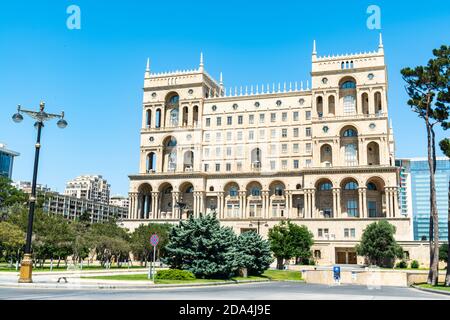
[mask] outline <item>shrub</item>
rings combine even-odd
[[[161,270],[156,273],[155,278],[155,279],[176,280],[194,280],[195,278],[194,274],[192,272],[184,270],[174,269],[169,269],[165,270]]]
[[[404,260],[402,260],[396,264],[396,268],[404,269],[408,267],[406,266],[408,266],[406,261]]]
[[[165,257],[160,260],[174,269],[188,270],[192,272],[196,278],[215,279],[227,279],[233,276],[237,269],[235,260],[237,236],[230,227],[221,226],[215,214],[209,214],[205,215],[201,214],[197,219],[192,216],[186,221],[181,221],[179,225],[172,228],[170,234],[168,243],[165,248],[167,253]]]
[[[270,245],[268,241],[263,239],[260,235],[253,231],[245,232],[238,236],[236,247],[236,264],[241,268],[247,268],[248,275],[259,275],[269,268],[270,265],[273,261],[272,255],[270,249]]]
[[[419,262],[417,260],[413,260],[411,263],[411,268],[416,269],[420,268],[419,267]]]

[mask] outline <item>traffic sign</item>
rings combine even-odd
[[[333,269],[333,276],[334,280],[340,280],[341,277],[340,266],[334,266]]]
[[[151,245],[155,247],[155,245],[156,247],[159,241],[159,238],[157,234],[153,234],[150,239],[150,241]]]

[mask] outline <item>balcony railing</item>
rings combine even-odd
[[[336,120],[357,119],[379,118],[386,117],[388,113],[378,112],[374,114],[356,114],[358,113],[343,115],[334,116],[336,115],[327,116],[323,116],[313,117],[312,120],[315,121],[323,121]]]

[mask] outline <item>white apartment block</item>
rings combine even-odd
[[[110,186],[104,178],[100,175],[83,175],[77,177],[71,181],[67,182],[64,194],[68,196],[95,201],[102,203],[107,204],[109,203],[110,191]]]
[[[117,206],[125,208],[128,208],[129,206],[129,201],[128,197],[120,196],[121,195],[117,195],[115,196],[111,196],[109,202],[109,204],[113,206]]]
[[[411,241],[411,219],[400,213],[398,199],[398,170],[395,166],[394,139],[388,116],[389,108],[387,96],[388,85],[383,43],[381,35],[377,51],[335,56],[319,56],[313,43],[311,79],[303,82],[255,85],[226,89],[221,74],[218,82],[206,72],[202,55],[198,69],[152,74],[148,61],[144,80],[139,172],[130,176],[130,206],[127,227],[133,229],[143,222],[176,222],[191,215],[197,216],[201,213],[215,212],[223,225],[232,226],[237,233],[253,229],[266,236],[269,229],[284,219],[307,226],[315,236],[314,254],[318,263],[362,263],[362,258],[356,255],[354,248],[366,225],[384,218],[397,227],[396,237],[413,258],[423,251]]]

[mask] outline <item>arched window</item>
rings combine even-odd
[[[322,191],[327,191],[332,189],[332,184],[328,182],[324,182],[326,183],[322,183],[319,187],[319,190]]]
[[[334,116],[335,112],[335,99],[334,95],[332,95],[328,97],[328,112],[329,114],[333,114]]]
[[[345,81],[345,82],[341,84],[341,89],[356,89],[356,83],[353,81]]]
[[[357,190],[358,186],[359,185],[355,182],[351,181],[351,182],[346,183],[344,187],[344,190]]]
[[[172,126],[178,126],[179,111],[178,108],[177,108],[170,111],[170,122]]]
[[[193,193],[194,191],[194,189],[192,185],[190,186],[186,189],[184,193]]]
[[[156,128],[160,128],[161,126],[161,109],[157,109],[156,111],[156,115],[155,117],[156,125],[155,123]]]
[[[345,64],[343,61],[341,64],[341,69],[345,69]]]
[[[229,192],[229,196],[234,197],[238,196],[238,191],[237,187],[233,186],[231,188],[230,186]]]
[[[183,126],[187,126],[188,124],[188,119],[189,113],[188,108],[186,105],[183,109],[182,124]]]
[[[251,190],[251,195],[254,196],[260,196],[261,194],[261,190],[260,188],[255,186],[255,188],[254,186]]]
[[[352,129],[348,129],[344,131],[343,136],[344,137],[357,137],[358,135],[356,130]]]
[[[172,136],[168,142],[167,141],[167,146],[170,147],[175,147],[177,144],[177,140],[173,137]]]
[[[377,114],[382,112],[382,107],[381,94],[380,92],[376,92],[374,95],[375,107],[375,111]]]
[[[343,101],[344,104],[343,109],[344,113],[349,114],[356,113],[356,101],[355,96],[351,95],[345,95]]]
[[[301,184],[297,184],[296,187],[297,190],[300,190],[301,188]]]
[[[377,191],[377,187],[376,186],[373,182],[369,182],[367,185],[367,189],[373,191]]]
[[[179,96],[177,95],[173,95],[169,100],[168,102],[171,104],[175,105],[176,104],[179,102]]]
[[[357,149],[356,144],[354,144],[350,143],[350,144],[345,145],[344,153],[345,159],[346,164],[351,166],[352,165],[357,165],[358,161],[357,156]]]
[[[151,124],[151,110],[147,110],[146,113],[146,127],[149,128],[150,128]]]
[[[320,95],[316,100],[317,115],[320,119],[323,115],[323,99]]]
[[[276,185],[274,191],[275,191],[275,195],[279,196],[283,196],[284,190],[283,186],[279,185]]]
[[[147,157],[147,172],[154,171],[156,170],[156,154],[153,152],[151,152]]]
[[[210,186],[209,191],[212,192],[214,191],[214,187],[212,186]]]

